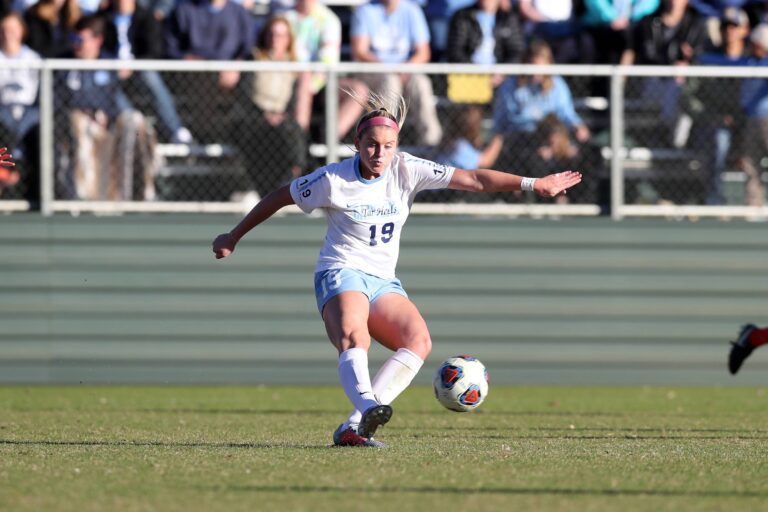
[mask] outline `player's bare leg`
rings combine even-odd
[[[339,352],[339,377],[346,394],[357,410],[365,411],[360,421],[360,426],[364,427],[364,433],[347,422],[341,425],[334,434],[334,444],[341,446],[380,446],[381,444],[370,439],[377,428],[388,421],[392,414],[392,409],[387,405],[381,405],[376,399],[371,385],[367,355],[371,340],[367,325],[369,310],[368,298],[361,292],[352,291],[341,293],[330,299],[323,309],[323,317],[329,339]]]
[[[416,307],[408,298],[396,293],[389,293],[381,296],[371,306],[368,321],[368,329],[372,336],[384,346],[395,352],[381,367],[373,380],[373,391],[380,404],[388,405],[408,387],[422,366],[425,359],[431,351],[431,339],[426,323]],[[378,422],[383,418],[376,418],[371,421],[360,409],[352,412],[347,422],[352,425],[360,424],[358,432],[370,434],[376,431],[368,424]],[[377,427],[384,423],[378,423]]]

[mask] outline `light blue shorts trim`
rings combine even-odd
[[[315,273],[314,280],[317,305],[321,316],[325,304],[334,296],[347,291],[358,291],[363,293],[369,298],[369,303],[373,303],[382,295],[388,293],[396,293],[408,297],[398,278],[384,279],[357,270],[346,268],[340,269],[331,269]]]

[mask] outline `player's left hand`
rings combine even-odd
[[[552,174],[536,180],[534,186],[534,191],[538,194],[544,197],[555,197],[566,194],[567,189],[571,188],[582,181],[582,174],[577,171],[568,170],[563,172]]]
[[[7,148],[3,146],[0,150],[0,167],[12,167],[16,165],[11,159],[12,155],[7,153]]]

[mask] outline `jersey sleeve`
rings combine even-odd
[[[307,214],[315,209],[330,206],[331,202],[331,186],[327,169],[323,167],[316,170],[308,175],[297,178],[291,182],[290,189],[291,196],[298,207]]]
[[[406,163],[411,177],[413,192],[419,192],[425,190],[443,189],[448,187],[455,169],[454,167],[438,163],[409,155],[405,155]]]

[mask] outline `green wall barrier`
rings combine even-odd
[[[520,384],[654,384],[749,385],[768,382],[768,353],[756,352],[736,378],[727,374],[725,363],[729,343],[742,323],[768,324],[768,239],[765,224],[748,222],[580,219],[525,219],[420,217],[412,217],[404,233],[398,276],[430,325],[435,350],[417,381],[427,383],[441,358],[460,353],[474,354],[487,364],[493,382]],[[233,257],[216,262],[210,250],[211,239],[240,220],[233,215],[199,215],[53,216],[20,214],[0,216],[0,383],[309,383],[328,384],[336,382],[335,352],[328,342],[313,299],[312,272],[324,232],[324,219],[293,215],[274,218],[245,237]],[[370,356],[374,367],[387,352],[377,347]]]

